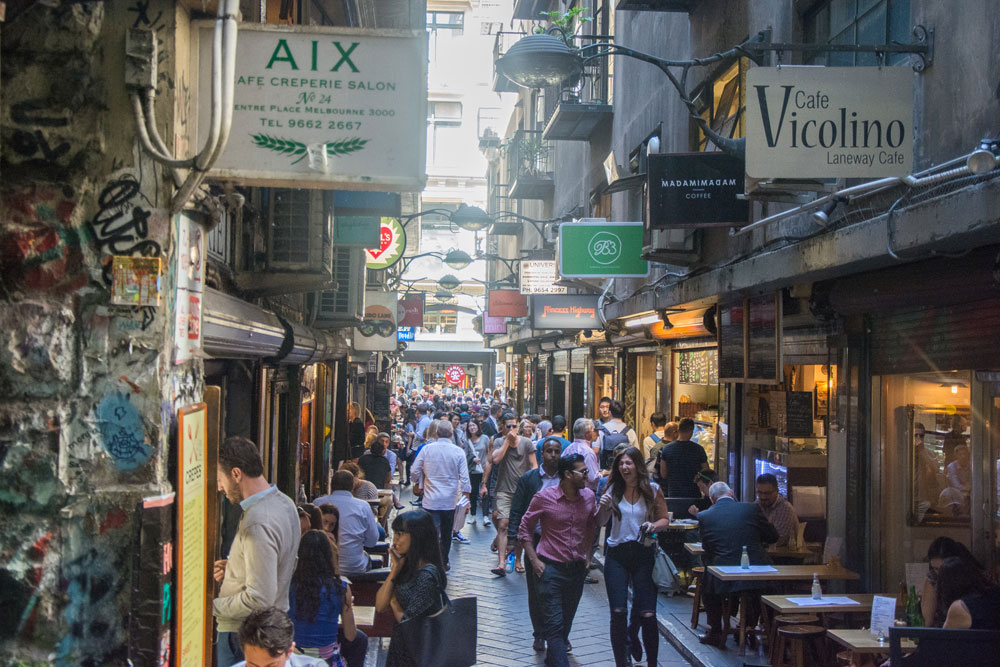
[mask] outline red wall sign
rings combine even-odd
[[[527,298],[517,290],[491,290],[488,294],[488,315],[491,317],[507,317],[518,318],[527,316]]]
[[[397,324],[401,327],[414,327],[419,328],[423,326],[424,301],[424,293],[417,295],[412,294],[402,298],[398,301],[397,308]]]
[[[445,379],[449,384],[458,386],[463,384],[466,378],[466,373],[463,367],[458,365],[452,365],[447,368],[444,373]]]

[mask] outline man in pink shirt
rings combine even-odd
[[[573,441],[562,453],[563,457],[573,454],[578,454],[583,457],[587,468],[586,487],[596,493],[600,477],[600,466],[596,455],[593,449],[593,442],[597,439],[598,435],[594,422],[588,418],[579,418],[573,424]]]
[[[558,467],[559,484],[541,491],[535,495],[522,519],[518,532],[518,538],[534,571],[538,575],[537,597],[540,602],[544,637],[547,645],[545,664],[549,667],[568,667],[569,634],[582,592],[584,581],[590,562],[591,548],[596,530],[596,498],[594,493],[585,487],[588,469],[583,456],[576,454],[563,454]],[[540,524],[541,537],[536,548],[531,537]]]

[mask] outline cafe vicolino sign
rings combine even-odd
[[[912,170],[914,125],[913,118],[913,71],[907,67],[832,67],[786,66],[778,68],[752,68],[747,75],[746,172],[752,178],[815,179],[841,177],[872,178],[907,175]]]
[[[295,187],[420,191],[425,182],[427,32],[421,31],[383,30],[242,24],[238,36],[232,129],[225,149],[213,169],[211,176],[252,185]],[[200,22],[193,33],[192,46],[198,65],[193,71],[194,108],[199,109],[194,135],[201,146],[209,133],[213,22]]]

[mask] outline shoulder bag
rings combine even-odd
[[[414,665],[421,667],[470,667],[477,662],[477,597],[466,597],[450,600],[442,587],[441,594],[443,608],[436,614],[404,621],[396,625],[390,642],[401,642],[401,648]]]

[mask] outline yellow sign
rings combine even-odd
[[[177,487],[179,500],[178,540],[179,546],[177,621],[178,636],[176,656],[178,667],[200,667],[206,664],[206,622],[207,618],[206,591],[207,547],[207,480],[206,453],[207,410],[204,402],[178,411],[180,474]]]

